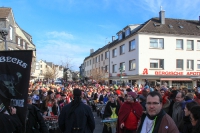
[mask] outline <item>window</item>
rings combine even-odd
[[[103,54],[101,54],[101,61],[103,61]]]
[[[121,45],[120,48],[120,55],[125,53],[125,45]]]
[[[105,52],[105,59],[108,59],[109,57],[109,51]]]
[[[90,66],[91,64],[91,59],[90,61]]]
[[[133,70],[136,69],[136,65],[135,58],[134,60],[130,60],[129,63],[129,70]]]
[[[117,48],[113,49],[112,54],[113,52],[113,57],[116,57],[117,55],[117,49],[115,49]]]
[[[125,62],[121,62],[123,63],[120,63],[120,68],[121,70],[119,71],[125,71]]]
[[[182,69],[183,71],[183,59],[177,59],[176,62],[176,68],[178,69]]]
[[[106,65],[105,68],[105,72],[108,72],[108,65]]]
[[[20,38],[18,38],[18,42],[17,43],[19,47],[20,45]]]
[[[200,50],[200,40],[198,40],[197,43],[197,50]]]
[[[129,28],[125,30],[125,36],[128,36],[130,33],[130,28]]]
[[[95,58],[93,58],[93,65],[95,62]]]
[[[200,69],[200,60],[197,60],[197,69]]]
[[[194,50],[193,44],[193,40],[187,40],[187,50]]]
[[[192,60],[187,60],[187,69],[192,70],[194,69],[194,61]]]
[[[150,59],[150,68],[159,68],[157,69],[161,68],[164,69],[164,59]]]
[[[152,38],[150,40],[150,48],[163,49],[164,49],[164,39]]]
[[[44,71],[40,70],[40,74],[43,74],[43,72]]]
[[[131,51],[135,49],[135,39],[129,42],[129,51]]]
[[[12,37],[13,31],[13,29],[10,25],[10,32],[9,30],[10,40],[14,39],[13,38],[13,35]]]
[[[96,58],[96,64],[98,61],[98,55]]]
[[[40,67],[42,68],[42,64]]]
[[[117,65],[115,63],[112,68],[113,68],[113,73],[116,73],[117,71]]]
[[[118,35],[118,39],[121,40],[122,38],[122,33],[119,33]]]
[[[23,49],[25,49],[25,41],[23,41]]]
[[[36,63],[36,68],[38,71],[39,67],[39,63]]]
[[[183,50],[183,40],[181,39],[177,39],[176,42],[176,49],[180,49]]]

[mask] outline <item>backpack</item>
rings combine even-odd
[[[139,119],[136,115],[136,111],[131,109],[129,114],[127,118],[124,123],[125,128],[129,130],[137,130]]]

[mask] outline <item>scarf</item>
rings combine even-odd
[[[159,128],[163,117],[166,113],[164,112],[166,111],[161,110],[158,114],[154,116],[150,116],[149,114],[144,114],[144,112],[141,118],[141,122],[139,127],[138,128],[137,133],[141,133],[141,131],[146,115],[150,120],[154,120],[156,117],[155,125],[153,130],[152,133],[158,133]]]

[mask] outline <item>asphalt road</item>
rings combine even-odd
[[[101,123],[101,118],[97,116],[97,113],[95,112],[93,112],[93,114],[95,118],[95,128],[94,133],[102,133],[103,127],[103,123]]]

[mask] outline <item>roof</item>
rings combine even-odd
[[[0,8],[0,18],[7,18],[9,15],[11,11],[11,8],[1,7]]]
[[[189,20],[177,19],[165,18],[165,24],[161,24],[159,18],[151,18],[139,31],[139,32],[152,33],[156,33],[161,34],[159,33],[167,34],[171,34],[188,35],[195,35],[199,36],[200,34],[200,29],[197,27],[200,26],[200,22],[196,20]]]
[[[139,33],[162,34],[167,34],[186,35],[193,35],[200,36],[200,22],[196,20],[187,20],[179,19],[165,18],[165,24],[161,24],[159,18],[152,18],[141,24],[129,25],[124,28],[131,27],[134,29],[131,29],[131,34],[124,38],[120,40],[117,39],[109,44],[97,50],[84,59],[84,61],[91,57],[96,55],[101,52],[106,48],[110,48],[114,46],[119,43],[125,39],[129,38],[134,35]],[[121,32],[123,32],[123,30],[120,30],[117,34]],[[182,29],[181,27],[182,25]]]

